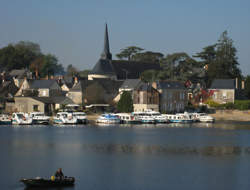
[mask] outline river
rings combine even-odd
[[[32,178],[38,176],[48,178],[55,173],[56,169],[61,167],[66,176],[74,176],[76,180],[75,187],[61,188],[59,190],[81,190],[85,189],[92,190],[111,190],[115,189],[124,190],[146,190],[187,189],[198,190],[225,189],[230,190],[250,188],[250,122],[217,122],[213,124],[189,124],[141,125],[99,126],[91,125],[69,126],[0,126],[0,148],[1,152],[0,161],[0,189],[7,190],[24,190],[25,186],[18,181],[22,178]]]

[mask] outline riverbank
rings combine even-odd
[[[239,110],[216,110],[216,113],[210,114],[208,114],[215,118],[215,120],[219,120],[232,121],[250,121],[250,110],[241,111]]]

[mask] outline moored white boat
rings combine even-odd
[[[0,125],[8,125],[12,123],[12,121],[11,116],[10,116],[6,114],[1,114],[0,117]]]
[[[179,113],[175,114],[164,114],[165,117],[172,123],[192,123],[193,121],[193,120],[190,115],[191,114],[183,113]]]
[[[50,117],[45,115],[43,112],[31,112],[30,115],[33,120],[33,124],[45,124],[45,125],[49,124],[50,120]]]
[[[28,125],[32,124],[32,120],[33,121],[31,117],[26,113],[20,112],[16,112],[12,114],[12,124],[17,125]]]
[[[140,124],[141,122],[142,121],[135,116],[129,113],[116,113],[118,114],[114,114],[116,115],[120,118],[121,122],[121,123],[136,124]]]
[[[62,125],[69,124],[77,124],[77,120],[76,117],[74,117],[72,113],[64,112],[58,112],[54,118],[53,116],[53,123],[56,124],[64,124]]]
[[[214,122],[215,120],[213,117],[204,113],[201,113],[199,117],[199,121],[202,122]]]
[[[118,116],[117,116],[113,114],[102,114],[101,117],[100,115],[96,121],[97,123],[112,124],[119,124],[121,121]]]
[[[132,112],[132,115],[136,117],[140,120],[141,120],[142,123],[155,124],[156,122],[156,121],[153,116],[150,115],[145,112]]]
[[[86,124],[87,122],[87,118],[85,113],[83,112],[72,112],[73,116],[77,119],[77,124]]]

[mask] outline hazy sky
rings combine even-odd
[[[166,54],[183,51],[191,55],[201,51],[203,47],[210,45],[216,42],[223,31],[227,30],[229,37],[234,40],[234,44],[238,51],[237,55],[239,59],[240,67],[244,74],[250,74],[250,0],[88,0],[0,0],[0,49],[10,43],[15,43],[22,40],[31,41],[40,44],[43,53],[51,53],[57,56],[60,62],[65,66],[72,64],[81,70],[86,69],[91,69],[95,64],[99,58],[103,48],[104,32],[105,21],[108,23],[111,53],[113,54],[113,58],[116,59],[115,55],[123,48],[133,45],[141,47],[149,51],[158,51]]]

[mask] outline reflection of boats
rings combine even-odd
[[[44,116],[46,115],[42,112],[34,112],[30,113],[30,115],[31,116],[33,120],[33,124],[49,124],[50,118],[49,116]]]
[[[30,117],[29,116],[27,113],[20,112],[16,112],[12,114],[12,124],[23,125],[25,125],[32,124],[32,118]]]
[[[77,119],[77,124],[86,124],[87,122],[86,114],[83,112],[72,112],[73,116]]]
[[[118,114],[114,114],[116,115],[120,118],[121,122],[121,123],[134,124],[140,124],[141,122],[142,121],[135,116],[129,113],[116,113]]]
[[[53,122],[56,124],[75,124],[77,123],[77,119],[74,117],[72,113],[64,112],[58,112],[54,118],[53,116]]]
[[[0,125],[10,125],[12,122],[11,117],[9,115],[5,114],[1,114],[0,117]]]
[[[20,181],[24,183],[27,187],[56,187],[73,186],[75,181],[74,177],[66,177],[63,179],[59,180],[55,179],[55,180],[39,178],[31,179],[21,179]]]
[[[120,121],[119,117],[113,114],[102,114],[101,117],[100,115],[96,121],[98,123],[112,124],[116,124],[120,123],[121,119]]]

